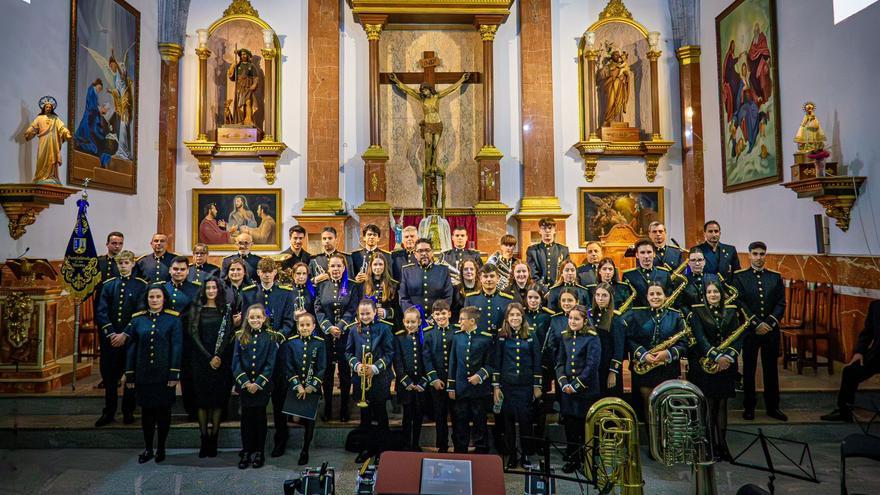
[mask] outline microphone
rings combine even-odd
[[[22,254],[17,257],[19,259],[23,258],[29,251],[30,249],[30,247],[27,247]]]

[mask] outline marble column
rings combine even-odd
[[[523,257],[526,249],[539,234],[538,225],[539,218],[550,217],[556,219],[560,242],[565,243],[565,220],[569,215],[562,212],[555,190],[555,166],[553,112],[551,0],[521,0],[519,5],[522,126],[523,197],[516,217],[519,223],[519,247]]]
[[[700,66],[700,46],[688,45],[679,48],[676,52],[679,63],[682,139],[682,162],[684,226],[686,246],[693,246],[703,241],[703,225],[706,219],[705,213],[704,162],[703,156]]]
[[[158,168],[158,212],[156,232],[167,234],[167,249],[172,252],[175,246],[176,226],[175,222],[176,200],[176,179],[178,128],[179,82],[179,60],[183,53],[182,45],[174,43],[160,43],[158,47],[161,57],[160,80],[160,116],[158,145],[159,149]]]

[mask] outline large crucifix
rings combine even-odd
[[[437,148],[443,131],[443,124],[440,117],[439,103],[442,98],[452,93],[465,83],[480,83],[480,72],[435,72],[440,61],[433,51],[425,51],[419,63],[424,71],[409,73],[379,73],[380,84],[393,84],[406,94],[421,101],[424,115],[420,125],[420,134],[424,142],[423,195],[423,210],[429,208],[436,214],[438,203],[438,183],[442,178],[445,190],[445,171],[437,165],[438,152]],[[435,84],[450,84],[450,86],[440,91],[435,90]],[[406,84],[419,84],[417,91]]]

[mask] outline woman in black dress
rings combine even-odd
[[[748,319],[743,310],[734,305],[725,305],[723,287],[719,281],[714,280],[706,282],[704,289],[706,304],[693,304],[687,319],[697,343],[692,348],[693,352],[687,375],[688,380],[697,385],[706,398],[709,408],[709,423],[712,433],[715,454],[721,459],[730,460],[731,456],[725,439],[727,422],[727,399],[735,397],[737,357],[742,348],[742,334],[726,349],[717,348],[721,343],[735,332],[738,327]],[[718,368],[714,374],[705,371],[701,361],[706,356]]]
[[[231,363],[233,348],[231,344],[235,333],[232,305],[228,301],[225,289],[219,279],[213,276],[204,282],[198,296],[191,307],[189,332],[194,344],[194,351],[191,357],[191,367],[193,371],[195,403],[201,436],[200,458],[216,456],[221,417],[228,404],[232,386]],[[208,424],[210,420],[211,426],[210,430]]]
[[[138,404],[142,409],[142,427],[146,448],[138,457],[138,463],[144,463],[153,458],[153,442],[154,432],[158,427],[158,447],[154,458],[157,463],[164,461],[166,440],[170,429],[171,408],[175,400],[175,390],[180,378],[183,334],[181,321],[178,312],[165,308],[170,305],[170,300],[163,286],[153,285],[146,291],[146,311],[135,312],[125,331],[130,336],[125,377],[126,388],[134,388]]]

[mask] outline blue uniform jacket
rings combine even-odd
[[[365,259],[369,264],[375,256],[381,256],[385,261],[385,270],[392,270],[391,261],[391,253],[378,247],[372,251],[367,251],[365,247],[352,252],[350,256],[351,262],[351,269],[350,273],[352,277],[361,272],[371,275],[370,268],[368,264],[365,267]]]
[[[624,358],[624,352],[626,336],[626,321],[624,317],[616,313],[612,315],[610,328],[606,331],[598,327],[603,317],[603,311],[595,307],[591,312],[591,324],[596,330],[597,335],[603,343],[603,354],[608,353],[611,357],[609,371],[620,374],[622,370],[622,362]],[[604,347],[604,342],[610,342],[611,348],[607,350]]]
[[[485,332],[457,330],[454,335],[451,347],[448,371],[447,390],[456,392],[456,399],[471,398],[487,398],[490,393],[490,380],[495,370],[495,342],[491,333]],[[467,379],[476,373],[482,380],[478,385],[471,385]]]
[[[295,390],[300,384],[304,387],[311,386],[316,389],[316,393],[321,393],[327,362],[327,352],[325,343],[323,338],[317,335],[305,337],[295,335],[287,339],[281,350],[285,367],[285,374],[291,391]]]
[[[103,337],[107,337],[109,334],[121,332],[125,330],[134,313],[140,310],[143,304],[147,284],[144,280],[130,276],[128,277],[115,277],[104,281],[100,294],[96,301],[95,318],[96,323]]]
[[[193,263],[189,263],[189,270],[187,276],[187,280],[197,285],[200,285],[208,279],[212,277],[220,278],[221,274],[220,268],[210,263],[205,263],[201,265],[197,265]]]
[[[378,372],[372,379],[372,385],[366,394],[368,398],[382,400],[387,399],[390,395],[391,373],[394,357],[394,349],[392,327],[389,322],[382,320],[377,320],[367,326],[357,322],[350,324],[347,329],[348,335],[345,352],[345,357],[352,371],[352,382],[359,394],[361,379],[360,375],[355,371],[357,366],[363,362],[365,351],[372,354],[372,363]]]
[[[577,293],[577,304],[583,305],[589,307],[590,305],[590,297],[588,288],[577,283],[565,284],[567,283],[558,283],[549,288],[545,296],[546,302],[546,306],[553,311],[559,311],[560,309],[559,301],[561,293],[564,289],[570,289]]]
[[[424,329],[423,357],[428,383],[432,383],[436,380],[439,380],[445,384],[448,378],[449,355],[453,336],[458,329],[458,325],[449,326],[444,328],[439,328],[435,323],[435,326]]]
[[[235,382],[241,390],[247,383],[253,382],[264,391],[268,392],[275,365],[280,341],[284,341],[282,335],[269,329],[252,330],[250,339],[246,345],[241,342],[242,331],[237,332],[233,355],[232,370]]]
[[[666,244],[660,248],[655,247],[655,257],[654,262],[655,266],[663,266],[671,270],[675,270],[683,261],[682,252],[680,248]]]
[[[569,251],[568,247],[556,242],[549,244],[543,242],[539,242],[528,247],[526,253],[526,262],[530,269],[532,280],[546,286],[550,286],[556,281],[558,273],[558,268],[562,261],[569,257]]]
[[[475,291],[465,295],[464,307],[470,306],[474,306],[480,309],[480,314],[477,324],[477,328],[484,329],[495,336],[503,324],[505,311],[510,303],[513,302],[513,296],[507,293],[496,290],[492,295],[488,295],[484,292]]]
[[[172,260],[178,255],[166,251],[162,256],[157,258],[154,253],[149,253],[138,258],[135,264],[133,275],[143,279],[149,283],[162,282],[170,280],[170,273],[169,271]]]
[[[226,256],[222,260],[222,275],[225,279],[228,273],[228,268],[232,261],[241,258],[245,263],[247,276],[251,280],[259,280],[257,271],[257,267],[261,257],[251,252],[247,253],[249,254],[243,256],[239,253]]]
[[[443,300],[452,305],[453,288],[448,268],[444,265],[433,263],[426,268],[416,264],[405,265],[402,269],[401,280],[399,290],[400,308],[402,312],[415,305],[421,305],[427,314],[436,300]]]
[[[414,251],[408,251],[399,247],[391,253],[391,259],[392,277],[398,281],[402,280],[402,270],[404,266],[412,264],[414,265],[418,264],[415,255]]]
[[[503,390],[505,386],[531,386],[540,389],[542,385],[541,350],[541,345],[535,332],[530,332],[528,337],[524,339],[517,336],[505,337],[498,337],[496,344],[496,365],[492,377],[492,386],[500,386]]]
[[[314,303],[315,313],[318,325],[325,334],[329,336],[329,329],[334,326],[343,330],[355,321],[358,304],[361,298],[362,287],[352,279],[347,279],[347,287],[344,291],[342,281],[335,281],[330,278],[319,284],[316,289],[316,295]]]
[[[164,283],[164,287],[169,297],[169,301],[171,308],[183,315],[188,316],[186,312],[193,301],[198,295],[199,287],[191,282],[185,280],[181,284],[177,285],[170,281]]]
[[[738,292],[738,301],[748,314],[754,316],[751,328],[755,328],[761,323],[767,323],[773,330],[777,330],[785,312],[785,290],[781,276],[778,272],[765,269],[759,272],[750,267],[739,271],[734,276],[734,285]]]
[[[713,250],[707,241],[695,247],[701,250],[704,255],[705,259],[704,273],[719,274],[725,278],[730,279],[736,271],[740,270],[741,266],[737,255],[737,251],[735,247],[731,245],[721,243]]]
[[[633,309],[629,314],[627,322],[627,342],[634,359],[641,362],[651,349],[673,335],[685,329],[685,321],[681,313],[675,309],[658,310],[642,307]],[[688,346],[687,339],[681,339],[668,350],[673,358],[667,364],[676,362],[684,355]]]
[[[172,310],[165,310],[157,313],[143,311],[134,314],[125,331],[131,338],[128,347],[126,367],[126,379],[128,383],[145,384],[156,384],[179,380],[181,367],[183,332],[181,321],[177,312]]]
[[[447,263],[454,268],[458,269],[461,262],[465,259],[469,258],[475,260],[478,271],[483,265],[481,254],[479,251],[465,248],[465,249],[452,248],[452,249],[443,252],[441,256],[441,260]]]
[[[556,373],[560,388],[571,385],[577,394],[591,396],[599,394],[599,377],[598,368],[601,355],[601,345],[598,337],[592,329],[572,334],[570,330],[562,332],[562,337],[556,357]]]
[[[416,385],[427,389],[428,382],[426,368],[424,361],[423,343],[420,340],[419,333],[417,332],[410,334],[405,330],[401,330],[395,333],[394,342],[394,371],[398,382],[402,390],[411,385]]]
[[[655,266],[650,270],[645,270],[641,268],[636,268],[624,271],[622,277],[623,281],[629,284],[634,290],[636,294],[633,305],[637,307],[648,307],[647,294],[648,286],[654,282],[658,282],[663,285],[665,295],[668,297],[678,284],[683,283],[683,280],[672,280],[671,271],[664,267]]]
[[[715,308],[710,307],[704,304],[695,304],[686,320],[692,330],[696,343],[695,347],[698,357],[708,357],[713,360],[723,354],[734,361],[742,349],[743,334],[739,336],[727,350],[720,352],[716,349],[718,345],[735,331],[748,317],[744,310],[733,304]],[[698,362],[691,365],[699,365]]]
[[[246,287],[242,288],[241,293],[245,310],[253,304],[261,304],[265,307],[270,319],[271,330],[281,333],[286,338],[292,335],[294,327],[294,314],[292,288],[275,284],[270,289],[265,289],[260,282]]]
[[[322,252],[312,257],[309,263],[310,278],[314,278],[322,272],[326,273],[328,269],[328,264],[330,256],[337,253],[344,256],[346,268],[350,277],[354,277],[356,273],[353,273],[353,265],[351,255],[340,251],[335,251],[329,254]]]

